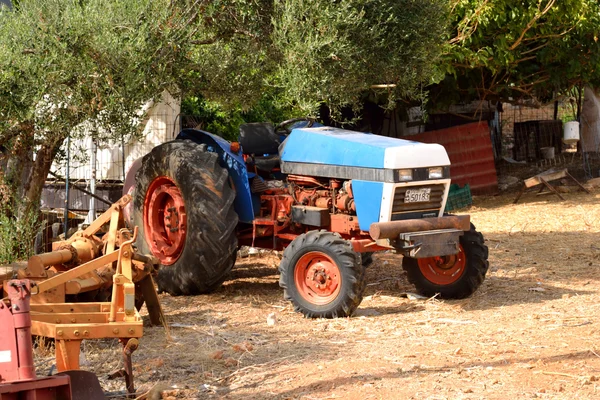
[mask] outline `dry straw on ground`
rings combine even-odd
[[[600,368],[600,324],[597,319],[600,309],[600,190],[592,194],[568,193],[563,203],[554,196],[527,194],[518,205],[512,205],[513,195],[475,199],[475,205],[468,211],[479,230],[484,233],[490,252],[490,270],[484,284],[473,297],[461,301],[415,300],[400,266],[401,257],[390,253],[377,254],[375,263],[368,271],[369,284],[364,301],[354,318],[330,320],[308,320],[301,317],[282,298],[276,267],[280,258],[272,254],[240,259],[229,281],[213,295],[193,297],[160,296],[171,327],[171,340],[161,327],[147,327],[139,350],[133,355],[137,385],[143,390],[158,384],[163,398],[290,399],[504,399],[509,398],[598,399]],[[121,365],[118,343],[111,340],[86,343],[84,368],[97,372],[106,390],[124,390],[121,380],[106,380],[105,375]],[[276,324],[267,324],[268,315],[275,313]]]

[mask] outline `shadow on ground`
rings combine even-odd
[[[311,394],[315,396],[320,392],[326,393],[332,388],[338,389],[345,386],[356,386],[357,382],[373,382],[381,380],[398,379],[405,379],[409,380],[416,379],[422,381],[425,376],[451,371],[484,368],[501,368],[511,364],[518,364],[541,363],[545,365],[554,363],[559,364],[569,361],[584,361],[598,357],[590,351],[580,351],[546,357],[504,358],[495,361],[478,363],[449,364],[440,367],[403,369],[398,367],[396,371],[377,374],[367,374],[354,371],[350,368],[346,372],[350,376],[321,380],[278,393],[267,394],[263,392],[263,398],[278,399],[294,399]],[[237,387],[233,390],[223,392],[225,399],[246,399],[245,395],[237,396],[235,390],[260,387],[262,383],[277,376],[277,372],[265,375],[248,384]]]

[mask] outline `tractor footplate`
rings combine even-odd
[[[404,253],[404,255],[414,258],[425,258],[439,256],[453,255],[458,253],[460,249],[459,244],[460,236],[464,235],[464,231],[457,229],[444,229],[440,230],[421,232],[404,233],[400,234],[397,240],[391,241],[393,246],[398,250]]]

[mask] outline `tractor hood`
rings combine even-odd
[[[395,181],[395,171],[399,169],[409,169],[451,165],[448,156],[443,146],[436,144],[427,144],[406,140],[328,127],[294,129],[282,145],[280,151],[282,172],[288,174],[311,175],[315,176],[334,177],[344,179],[360,179],[374,181]]]

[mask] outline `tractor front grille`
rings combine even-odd
[[[436,184],[434,185],[410,186],[402,186],[396,187],[393,200],[391,220],[400,220],[431,217],[437,217],[442,206],[443,197],[445,188],[444,184]],[[407,190],[414,190],[423,189],[426,188],[431,188],[429,201],[406,203],[405,200]]]

